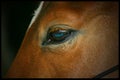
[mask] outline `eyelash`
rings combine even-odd
[[[56,44],[59,44],[64,42],[68,40],[69,40],[69,38],[73,36],[76,32],[76,30],[70,29],[64,29],[58,28],[58,30],[50,32],[50,28],[48,31],[46,37],[43,42],[42,45]],[[54,28],[53,27],[53,29],[54,29]]]

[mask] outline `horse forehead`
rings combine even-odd
[[[42,19],[43,21],[47,22],[51,21],[55,19],[67,20],[67,21],[71,20],[75,20],[76,21],[78,19],[80,19],[83,13],[86,9],[88,6],[92,6],[93,3],[91,2],[72,2],[74,3],[70,2],[63,2],[59,1],[61,2],[56,2],[44,3],[43,8],[41,13],[43,14]],[[40,15],[42,14],[40,14],[39,17],[42,17]],[[47,8],[46,6],[47,3]],[[91,4],[88,4],[89,3]],[[84,4],[86,5],[83,5]]]
[[[95,2],[94,3],[93,2],[51,2],[51,3],[49,3],[50,5],[48,6],[49,7],[48,10],[50,12],[56,13],[56,15],[62,15],[62,12],[63,14],[73,14],[74,12],[76,14],[78,13],[80,15],[79,13],[83,12],[83,10],[86,10],[86,8],[88,8],[92,6],[95,4]],[[89,3],[89,4],[88,4]],[[44,6],[43,6],[44,7]],[[49,13],[48,13],[49,14]],[[60,14],[61,13],[61,14]]]

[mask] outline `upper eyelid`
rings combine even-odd
[[[64,30],[70,29],[75,30],[77,29],[75,29],[69,25],[67,24],[55,24],[53,25],[52,25],[48,28],[46,32],[48,32],[50,29],[55,28],[60,28]]]
[[[68,30],[72,30],[78,32],[78,30],[74,29],[70,26],[66,24],[55,24],[51,26],[47,29],[45,38],[49,37],[48,36],[48,35],[50,32],[49,33],[50,30],[50,29],[54,28],[52,29],[56,28],[60,28],[61,31],[62,29],[64,33],[66,29],[66,32]]]

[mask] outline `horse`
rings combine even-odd
[[[104,71],[105,71],[111,68],[116,65],[118,65],[118,31],[119,33],[118,26],[118,2],[112,1],[105,2],[101,1],[74,1],[76,2],[68,1],[42,1],[39,6],[34,15],[27,30],[23,41],[16,57],[6,76],[8,78],[93,78]],[[102,77],[105,78],[118,78],[118,70],[117,70],[113,72]]]

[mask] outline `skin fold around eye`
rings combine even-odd
[[[68,28],[65,29],[58,26],[56,27],[50,28],[47,33],[46,37],[43,42],[42,45],[47,45],[54,44],[54,45],[62,43],[68,40],[74,36],[74,35],[77,31],[78,30],[69,29],[71,28],[67,29]]]

